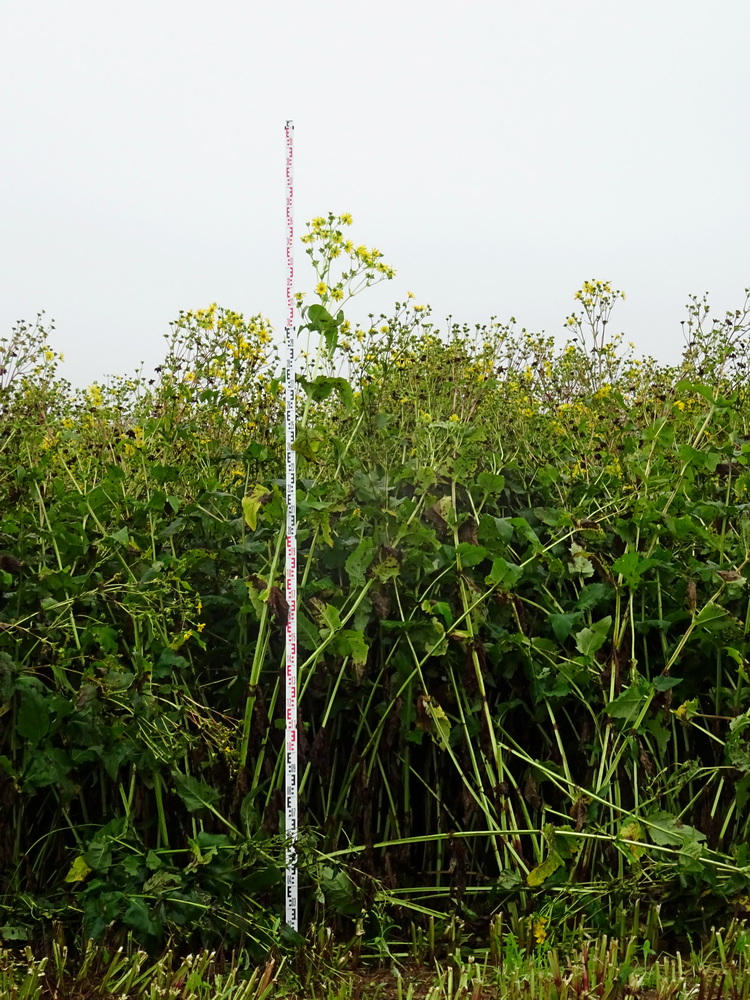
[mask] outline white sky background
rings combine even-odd
[[[212,302],[249,314],[264,313],[281,332],[285,305],[284,122],[294,119],[297,236],[312,215],[351,212],[353,241],[379,247],[398,277],[350,304],[351,319],[389,308],[409,290],[433,308],[433,318],[477,322],[515,316],[520,326],[561,336],[582,280],[603,277],[628,293],[611,320],[642,351],[675,361],[682,347],[681,322],[689,293],[709,292],[714,313],[741,306],[750,280],[750,140],[748,131],[750,6],[746,0],[499,0],[461,4],[422,0],[254,2],[250,0],[133,0],[119,4],[90,0],[0,0],[0,336],[41,309],[57,322],[52,344],[67,357],[63,372],[76,385],[160,362],[170,319]],[[296,288],[311,289],[313,277],[298,243]]]

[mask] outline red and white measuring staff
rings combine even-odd
[[[285,130],[286,137],[287,317],[285,329],[286,351],[285,406],[286,432],[286,597],[288,608],[286,631],[286,672],[285,781],[285,833],[287,840],[286,867],[286,922],[293,930],[298,931],[298,880],[296,846],[298,833],[297,734],[297,559],[296,536],[296,453],[294,449],[296,426],[295,323],[293,280],[293,123],[287,120]]]

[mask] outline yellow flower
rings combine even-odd
[[[459,422],[460,418],[457,414],[453,413],[449,418],[450,423],[451,422]]]
[[[545,941],[547,936],[546,927],[548,923],[548,917],[540,917],[533,923],[533,933],[537,944],[541,944]]]
[[[103,403],[103,393],[101,388],[98,384],[94,383],[86,391],[86,396],[90,404],[95,407],[101,406]]]
[[[315,289],[316,294],[321,297],[328,294],[328,286],[322,281],[318,283]]]
[[[339,220],[341,224],[347,225],[351,225],[353,221],[352,217],[349,213],[345,213],[339,216]]]

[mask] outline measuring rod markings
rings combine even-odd
[[[293,122],[286,121],[286,215],[287,231],[286,250],[287,272],[287,320],[285,329],[286,351],[285,407],[286,429],[286,597],[288,608],[286,631],[286,721],[285,727],[286,785],[285,834],[287,838],[286,869],[286,923],[294,930],[298,930],[298,878],[296,848],[298,828],[297,747],[297,562],[296,539],[296,453],[294,449],[296,426],[295,332],[293,278]]]

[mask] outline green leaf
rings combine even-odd
[[[173,769],[172,774],[176,792],[190,812],[195,812],[208,807],[215,807],[219,799],[219,791],[211,787],[204,782],[189,775],[185,775]]]
[[[710,600],[700,611],[694,619],[695,625],[706,625],[727,616],[727,610],[714,604]]]
[[[353,392],[350,384],[345,378],[320,375],[310,382],[298,375],[297,380],[302,386],[307,395],[314,401],[319,402],[328,399],[332,393],[336,392],[345,408],[350,411],[353,406]]]
[[[324,604],[322,610],[322,616],[323,626],[329,629],[333,632],[340,630],[342,626],[339,610],[334,605],[328,604]]]
[[[656,844],[661,846],[674,845],[684,845],[690,843],[696,843],[705,840],[705,835],[691,826],[684,824],[673,814],[663,810],[659,810],[649,814],[645,820],[650,839]]]
[[[612,617],[608,616],[593,624],[590,628],[584,628],[575,635],[576,647],[581,654],[588,657],[592,657],[605,643],[609,633],[612,622]]]
[[[298,428],[293,450],[305,458],[310,461],[316,461],[319,453],[326,439],[324,435],[318,430],[305,428]]]
[[[372,573],[375,578],[383,583],[398,576],[400,572],[400,565],[397,556],[389,555],[373,566]]]
[[[320,887],[324,895],[324,901],[337,912],[343,914],[351,916],[357,915],[361,912],[362,906],[361,895],[351,878],[342,870],[335,871],[326,865],[323,869],[323,876],[320,881]]]
[[[361,631],[348,629],[343,631],[339,634],[338,643],[338,647],[342,655],[350,655],[355,666],[358,667],[365,667],[369,653],[369,648]]]
[[[477,483],[486,495],[493,495],[501,493],[505,486],[505,478],[501,475],[491,473],[484,471],[477,476]]]
[[[460,542],[456,549],[457,556],[460,560],[463,567],[469,567],[477,565],[482,562],[488,557],[488,553],[487,549],[467,542]]]
[[[345,566],[351,585],[356,588],[363,586],[365,582],[365,575],[374,558],[374,542],[372,537],[366,536],[361,539],[356,547],[346,560]]]
[[[16,730],[21,737],[36,746],[49,731],[50,725],[47,699],[35,688],[29,687],[22,691],[20,705],[17,715],[16,724]]]
[[[124,527],[113,533],[109,537],[113,540],[125,545],[129,545],[130,539],[127,527]]]
[[[602,583],[594,583],[586,585],[582,588],[576,603],[576,609],[583,611],[591,610],[603,602],[609,599],[613,591],[609,585]]]
[[[335,319],[322,305],[317,303],[309,306],[306,313],[307,322],[307,328],[314,332],[320,333],[323,337],[328,356],[332,357],[338,345],[338,338],[339,328],[344,320],[344,314],[340,311]]]
[[[453,614],[450,605],[444,601],[432,601],[426,598],[420,605],[422,610],[431,615],[439,615],[442,617],[446,627],[450,628],[453,622]]]
[[[64,880],[67,883],[83,882],[92,870],[87,863],[83,855],[79,855],[74,860]]]
[[[571,558],[568,562],[568,568],[571,574],[580,575],[586,577],[593,576],[594,572],[594,568],[591,561],[588,557],[589,553],[581,546],[577,542],[572,542],[570,548],[570,554]]]
[[[152,919],[149,908],[144,900],[140,898],[131,898],[128,906],[122,918],[125,925],[133,929],[141,939],[161,935],[161,926],[159,922]]]
[[[254,532],[257,526],[257,517],[261,507],[272,495],[270,491],[265,487],[260,485],[255,485],[251,492],[243,497],[241,503],[246,524]]]
[[[159,464],[155,464],[150,466],[148,471],[153,478],[161,484],[172,482],[178,482],[183,475],[183,471],[180,467],[167,466]]]
[[[692,717],[698,713],[699,705],[698,699],[690,699],[681,704],[674,712],[675,716],[683,722],[689,722]]]
[[[659,675],[652,680],[653,688],[660,693],[671,689],[677,686],[682,680],[682,678],[666,675]]]
[[[549,614],[547,617],[553,632],[559,643],[563,643],[568,637],[573,629],[581,620],[581,614],[576,612],[567,614],[559,613]]]
[[[180,885],[181,879],[176,873],[161,869],[143,883],[143,892],[152,895],[161,895],[165,891],[169,891]]]
[[[631,855],[634,860],[638,860],[648,850],[643,843],[645,836],[642,825],[637,820],[632,818],[622,824],[618,833],[618,839],[641,842],[636,844],[629,843],[623,845],[626,851]]]
[[[27,941],[30,937],[30,932],[29,928],[19,924],[6,923],[0,927],[0,939],[7,941]]]
[[[427,715],[431,721],[430,731],[436,741],[443,751],[447,748],[450,735],[451,727],[450,721],[442,708],[434,698],[430,696],[424,696],[422,703]]]
[[[523,568],[500,557],[494,560],[489,575],[485,578],[485,582],[489,585],[495,585],[504,590],[510,590],[519,581],[523,574]]]
[[[563,860],[557,852],[552,851],[543,862],[528,873],[526,879],[528,887],[535,887],[543,884],[547,878],[560,868],[563,864]]]
[[[640,711],[646,701],[652,697],[653,689],[644,679],[640,678],[630,685],[617,697],[604,706],[604,710],[610,717],[626,720],[634,719]]]
[[[651,568],[657,564],[657,560],[649,558],[643,560],[637,551],[628,551],[621,556],[613,563],[611,568],[613,573],[622,575],[625,583],[629,588],[634,589],[640,584],[642,576]]]
[[[488,546],[497,546],[507,544],[512,540],[513,534],[513,526],[507,518],[500,518],[485,514],[483,514],[480,519],[477,535],[480,542]]]

